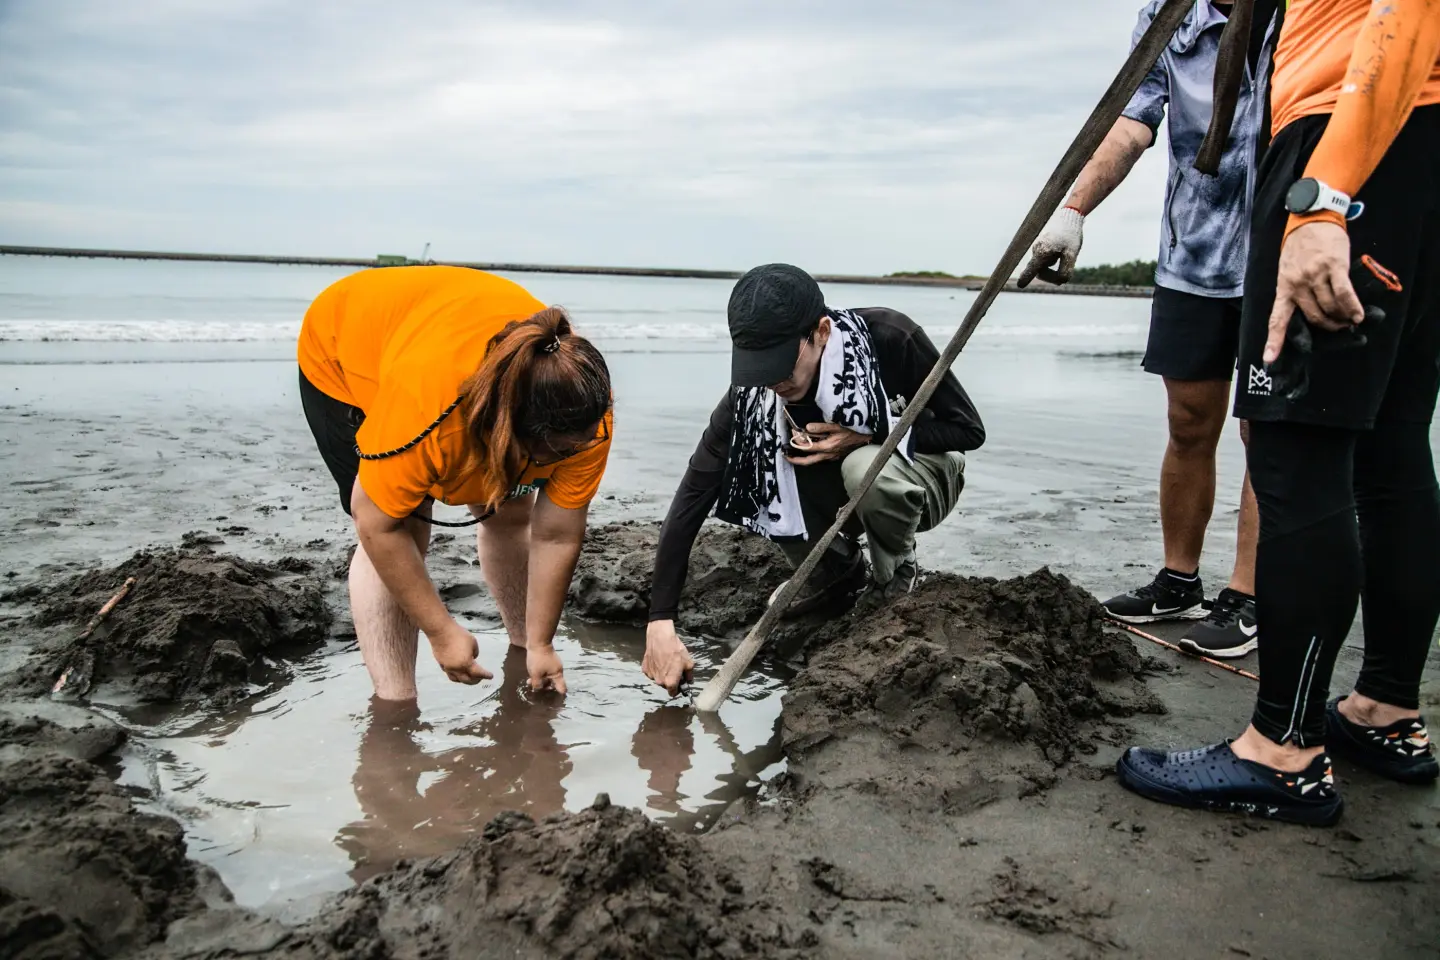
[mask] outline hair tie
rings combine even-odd
[[[553,338],[551,342],[546,344],[542,348],[543,352],[547,354],[554,354],[560,347],[560,340],[558,335]]]

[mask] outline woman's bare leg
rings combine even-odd
[[[348,582],[352,615],[359,645],[377,697],[384,700],[412,700],[418,696],[415,683],[418,628],[389,593],[362,546],[358,542],[350,565]],[[412,517],[406,525],[423,556],[429,549],[430,525]]]

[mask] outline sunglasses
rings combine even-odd
[[[544,444],[548,449],[543,458],[537,458],[532,451],[528,461],[528,466],[539,467],[551,466],[595,448],[611,439],[607,422],[602,419],[597,436],[568,447],[558,449],[550,446],[548,442]]]

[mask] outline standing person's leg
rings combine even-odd
[[[1158,286],[1153,297],[1150,332],[1142,368],[1164,378],[1167,398],[1168,439],[1161,466],[1159,493],[1164,565],[1149,584],[1105,600],[1103,607],[1111,617],[1133,623],[1206,617],[1204,587],[1198,570],[1207,527],[1213,511],[1216,483],[1216,450],[1228,416],[1228,400],[1238,341],[1239,311],[1237,298],[1206,297]]]
[[[1161,468],[1160,507],[1165,567],[1176,573],[1197,577],[1206,530],[1213,511],[1216,486],[1216,455],[1220,437],[1229,418],[1229,381],[1183,381],[1166,378],[1169,436]]]
[[[1259,630],[1255,599],[1255,561],[1259,527],[1259,516],[1248,466],[1243,477],[1237,528],[1235,559],[1229,584],[1216,596],[1206,617],[1189,629],[1177,642],[1181,647],[1204,656],[1223,658],[1241,657],[1253,651],[1259,643]],[[1239,422],[1241,438],[1248,452],[1249,424],[1243,420]]]
[[[1343,807],[1324,750],[1326,693],[1334,661],[1352,623],[1360,592],[1362,573],[1351,477],[1356,431],[1283,422],[1253,422],[1247,456],[1261,520],[1256,566],[1259,625],[1267,637],[1260,647],[1260,687],[1251,724],[1239,738],[1192,750],[1169,751],[1132,747],[1118,761],[1117,772],[1122,785],[1152,800],[1204,809],[1250,813],[1302,823],[1328,825],[1337,820]]]
[[[915,557],[915,536],[918,531],[932,529],[952,511],[964,487],[964,456],[958,453],[942,454],[917,454],[910,463],[897,454],[892,455],[876,480],[857,505],[856,513],[865,531],[871,557],[875,588],[892,594],[909,592],[919,572]],[[852,497],[880,449],[872,445],[850,452],[843,462],[842,470],[846,492]]]
[[[1360,596],[1363,573],[1353,487],[1353,461],[1359,431],[1285,422],[1252,423],[1249,462],[1261,519],[1256,568],[1259,617],[1267,633],[1259,655],[1260,684],[1251,727],[1235,744],[1236,754],[1288,771],[1303,770],[1324,747],[1324,705],[1335,660],[1352,625]]]
[[[1364,559],[1364,662],[1353,692],[1331,708],[1327,744],[1336,752],[1386,776],[1409,782],[1430,782],[1440,773],[1419,708],[1420,681],[1440,613],[1440,499],[1429,440],[1429,423],[1382,424],[1361,440],[1356,459],[1356,491]]]
[[[1328,747],[1377,773],[1406,782],[1429,782],[1440,776],[1440,771],[1419,708],[1419,684],[1440,614],[1440,495],[1429,434],[1440,386],[1440,234],[1437,230],[1423,254],[1411,291],[1412,332],[1396,361],[1374,429],[1361,439],[1357,450],[1355,480],[1365,569],[1363,600],[1365,658],[1353,693],[1337,702],[1329,712]]]
[[[1253,597],[1255,593],[1255,573],[1256,551],[1259,529],[1259,514],[1248,466],[1243,477],[1237,532],[1235,557],[1229,589]],[[1239,423],[1242,441],[1248,449],[1249,437],[1249,423],[1241,419]]]

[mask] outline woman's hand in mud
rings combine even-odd
[[[858,433],[838,425],[827,423],[813,423],[805,426],[811,442],[803,447],[804,456],[786,456],[789,462],[799,467],[827,461],[843,459],[850,451],[869,444],[873,439],[871,435]],[[800,444],[793,444],[799,449]]]
[[[483,680],[492,678],[492,674],[477,662],[478,644],[475,638],[457,623],[452,620],[450,626],[436,636],[430,637],[432,651],[437,661],[449,679],[455,682],[473,685]]]
[[[551,645],[535,645],[527,648],[526,659],[531,689],[536,691],[551,690],[563,695],[568,691],[564,678],[562,662]]]
[[[673,697],[679,694],[681,687],[693,679],[694,661],[676,633],[673,620],[657,620],[648,624],[646,636],[646,648],[642,664],[644,675],[663,688]]]

